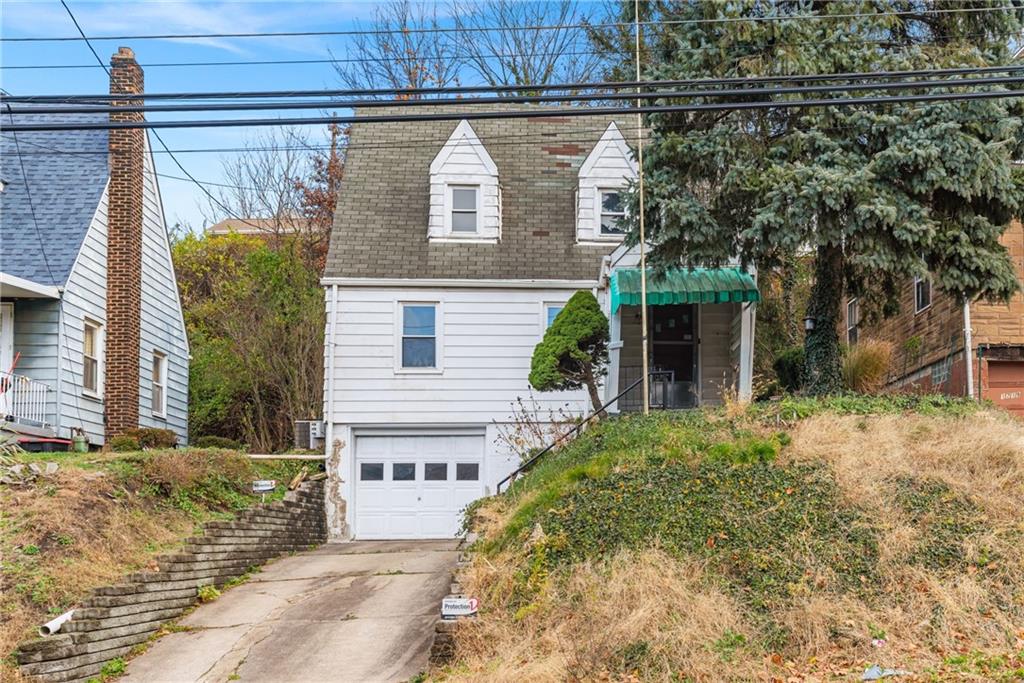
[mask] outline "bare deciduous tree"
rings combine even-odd
[[[456,30],[454,37],[460,47],[459,57],[483,82],[493,86],[506,85],[525,86],[516,94],[529,94],[531,86],[556,83],[589,81],[601,75],[604,59],[594,51],[586,30],[579,27],[590,22],[592,13],[599,10],[598,4],[582,4],[576,0],[540,0],[533,2],[520,2],[516,0],[452,0],[451,9]]]
[[[368,33],[359,33],[348,53],[359,55],[359,61],[337,61],[334,65],[340,81],[346,88],[359,89],[393,88],[398,89],[440,87],[457,84],[459,67],[454,44],[444,33],[432,31],[440,27],[436,6],[428,10],[424,5],[405,0],[392,0],[377,7]]]
[[[309,166],[310,152],[306,151],[308,140],[305,134],[297,129],[282,128],[259,131],[243,143],[244,151],[221,159],[225,185],[211,188],[213,196],[202,209],[205,220],[211,224],[226,218],[232,218],[239,222],[238,231],[243,232],[256,228],[270,236],[279,237],[294,230],[295,220],[302,215],[302,193],[295,180],[306,176]]]

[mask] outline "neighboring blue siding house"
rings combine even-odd
[[[144,158],[132,161],[129,154],[109,154],[111,132],[97,130],[6,133],[2,137],[0,172],[4,188],[0,197],[0,429],[16,432],[29,448],[52,440],[59,447],[80,430],[96,447],[113,435],[108,419],[113,401],[137,414],[137,426],[173,429],[182,445],[187,442],[188,344],[172,262],[164,211],[148,139],[143,135],[133,153]],[[135,197],[141,196],[141,217],[129,221],[119,234],[141,234],[141,277],[138,283],[108,266],[108,235],[117,233],[107,225],[112,176],[135,184]],[[138,320],[138,348],[131,342],[139,369],[137,397],[122,387],[111,393],[106,370],[118,350],[120,333],[107,328],[114,305],[132,307],[130,318]],[[56,121],[104,121],[106,114],[18,114],[17,123]],[[139,292],[126,304],[107,300],[112,278],[130,279],[127,288]]]

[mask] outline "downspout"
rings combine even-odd
[[[335,354],[334,350],[337,319],[338,295],[338,284],[333,284],[331,290],[330,317],[328,323],[328,337],[325,341],[325,352],[328,353],[326,378],[327,388],[327,401],[324,409],[325,431],[325,462],[329,460],[333,447],[333,420],[334,386]]]
[[[973,399],[975,394],[974,385],[972,342],[972,337],[970,307],[970,302],[965,298],[963,306],[964,340],[965,344],[964,353],[966,372],[966,395]]]

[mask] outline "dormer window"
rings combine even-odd
[[[625,211],[622,202],[620,190],[600,190],[599,194],[600,200],[600,232],[602,236],[622,235],[624,231],[621,224],[625,217]]]
[[[478,233],[478,222],[479,208],[478,204],[479,186],[453,185],[450,187],[451,197],[451,232],[456,233]]]
[[[427,229],[430,242],[469,241],[480,243],[498,243],[501,232],[501,197],[497,169],[487,150],[468,121],[460,122],[430,165],[430,210]]]
[[[615,124],[611,123],[580,168],[577,198],[577,241],[582,243],[595,242],[621,241],[625,232],[621,224],[626,215],[623,193],[631,180],[638,176],[638,167],[627,144]]]

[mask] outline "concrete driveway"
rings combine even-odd
[[[127,666],[128,681],[182,683],[220,683],[231,680],[283,683],[406,681],[425,669],[441,600],[450,589],[450,572],[457,559],[457,541],[383,541],[325,545],[317,550],[278,560],[241,585],[227,591],[215,601],[202,606],[178,622],[185,630],[164,636]]]

